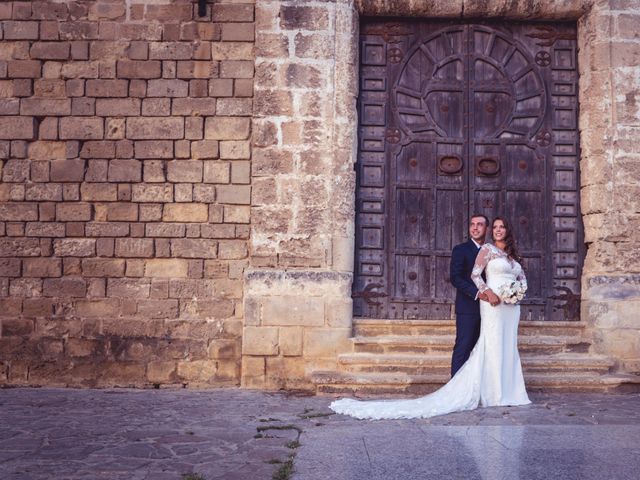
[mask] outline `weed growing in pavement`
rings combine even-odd
[[[300,446],[300,442],[298,440],[294,440],[289,442],[285,446],[290,449],[295,449],[299,447]]]
[[[196,473],[192,473],[188,474],[184,474],[183,473],[182,480],[206,480],[205,477],[200,474]]]
[[[294,457],[292,454],[287,461],[283,463],[279,469],[273,474],[272,479],[275,480],[289,480],[294,471],[293,459]]]

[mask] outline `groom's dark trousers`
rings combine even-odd
[[[480,335],[480,314],[479,301],[475,300],[478,290],[471,278],[472,271],[479,249],[471,239],[466,242],[455,246],[452,252],[450,267],[450,281],[456,289],[455,311],[456,315],[456,339],[452,356],[451,373],[452,377],[460,369],[469,357]]]

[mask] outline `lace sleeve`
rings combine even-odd
[[[520,282],[523,286],[525,291],[527,290],[528,286],[526,276],[524,272],[524,270],[521,265],[520,271],[517,276],[516,280]]]
[[[481,275],[485,268],[491,258],[491,251],[489,246],[486,244],[481,247],[481,248],[476,258],[474,266],[471,275],[471,279],[474,283],[480,292],[482,293],[489,289],[489,288],[483,280]]]

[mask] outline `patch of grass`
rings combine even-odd
[[[188,474],[184,474],[183,473],[182,480],[206,480],[205,477],[200,474],[196,473],[192,473]]]
[[[293,460],[293,455],[288,460],[284,462],[276,472],[275,471],[272,477],[272,480],[289,480],[294,471]]]
[[[299,447],[300,446],[300,442],[298,440],[294,440],[289,442],[285,446],[290,449],[295,449]]]
[[[281,460],[277,459],[269,459],[271,460],[266,460],[265,463],[270,464],[282,464],[283,462]]]
[[[259,419],[259,422],[279,422],[282,420],[275,418],[268,418],[266,419],[263,418]]]
[[[257,439],[262,438],[265,436],[261,433],[257,433],[253,438]]]

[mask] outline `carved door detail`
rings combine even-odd
[[[578,320],[579,314],[580,276],[584,252],[578,188],[578,164],[576,30],[573,24],[411,22],[364,20],[361,32],[359,119],[355,277],[353,286],[354,314],[361,317],[435,319],[450,318],[455,293],[448,277],[451,248],[466,239],[469,216],[474,212],[485,213],[490,219],[500,214],[512,220],[529,282],[529,294],[521,309],[523,320]]]

